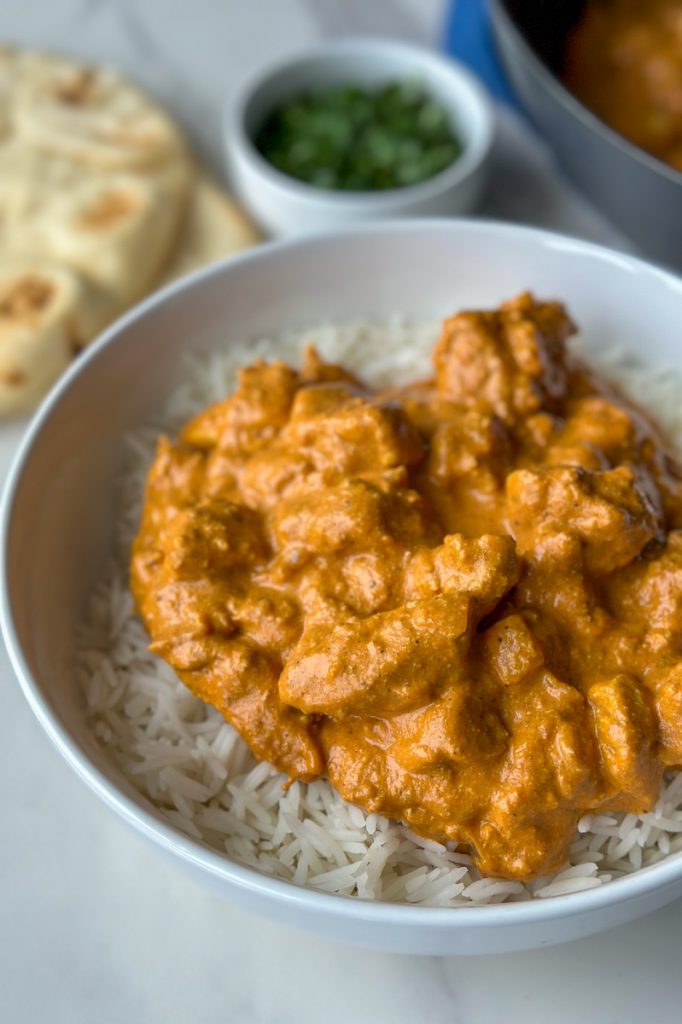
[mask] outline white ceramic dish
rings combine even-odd
[[[280,328],[363,314],[385,317],[398,309],[417,315],[444,315],[459,307],[493,304],[530,286],[541,296],[562,297],[594,346],[618,344],[659,366],[680,365],[679,325],[682,320],[682,281],[643,262],[579,241],[520,227],[491,223],[435,220],[386,224],[266,246],[198,273],[150,298],[110,328],[54,389],[32,422],[6,487],[2,513],[2,615],[4,636],[25,695],[48,735],[82,778],[131,825],[223,896],[243,906],[332,939],[390,951],[431,954],[503,952],[567,941],[632,920],[682,895],[682,854],[598,889],[551,899],[476,908],[440,909],[371,902],[325,894],[273,879],[216,853],[178,832],[132,789],[91,735],[71,668],[75,628],[111,544],[117,475],[123,454],[122,434],[146,421],[183,376],[183,354],[200,353]]]
[[[330,42],[283,62],[245,84],[241,91],[227,104],[224,122],[224,143],[228,171],[235,194],[265,231],[279,237],[333,228],[353,222],[412,216],[459,215],[473,210],[485,183],[493,131],[493,117],[487,95],[472,75],[461,65],[415,46],[383,39],[355,39]],[[252,138],[266,115],[284,100],[307,90],[338,84],[375,85],[408,78],[415,79],[450,112],[454,127],[463,144],[463,153],[450,167],[420,184],[383,192],[337,192],[320,189],[283,174],[267,162],[254,147]]]

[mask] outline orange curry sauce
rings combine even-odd
[[[570,89],[601,118],[630,141],[682,171],[682,0],[588,0],[585,12],[568,40],[564,77]]]
[[[641,812],[655,804],[664,768],[682,764],[682,479],[655,426],[612,387],[580,366],[564,347],[573,327],[561,305],[523,295],[493,312],[465,312],[446,320],[434,354],[434,380],[378,394],[310,350],[299,373],[281,363],[258,363],[241,371],[237,392],[187,423],[177,444],[162,438],[148,479],[144,512],[132,559],[132,586],[155,651],[168,661],[191,690],[225,714],[259,758],[304,781],[325,774],[344,798],[364,808],[408,823],[420,835],[469,843],[482,872],[525,880],[560,868],[581,814],[593,809]]]

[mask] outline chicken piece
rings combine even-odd
[[[249,641],[210,634],[205,638],[182,641],[164,646],[163,656],[175,668],[183,682],[203,700],[215,706],[240,733],[249,745],[255,757],[269,762],[291,777],[309,781],[321,773],[323,764],[310,719],[281,701],[277,691],[279,663]]]
[[[345,801],[356,804],[369,812],[386,813],[400,820],[403,809],[403,800],[396,800],[393,808],[394,786],[404,779],[409,789],[411,785],[409,773],[396,763],[390,761],[382,743],[385,731],[385,721],[351,716],[339,721],[323,718],[320,736],[328,778]]]
[[[228,609],[231,590],[226,581],[217,581],[210,579],[188,580],[164,579],[157,575],[157,585],[151,588],[147,587],[140,591],[140,607],[154,637],[149,649],[164,657],[178,645],[217,634],[227,637],[235,633],[237,626]]]
[[[299,375],[283,363],[266,363],[259,361],[240,370],[238,376],[239,384],[234,394],[225,400],[210,406],[195,417],[183,428],[181,441],[203,449],[217,447],[236,452],[249,453],[270,442],[288,420],[295,393],[300,383]]]
[[[178,579],[195,579],[223,573],[234,568],[255,564],[267,558],[268,548],[257,513],[243,505],[214,499],[199,502],[192,508],[179,511],[164,530],[163,545],[172,572]]]
[[[471,599],[477,620],[489,613],[518,580],[519,566],[515,552],[515,544],[511,537],[485,534],[478,538],[468,539],[459,534],[452,534],[445,537],[442,545],[434,548],[421,548],[412,555],[406,566],[404,588],[407,601],[414,600],[437,594],[462,594]]]
[[[312,415],[310,405],[315,389],[310,389],[310,393],[302,392],[282,441],[297,449],[303,449],[318,470],[332,469],[339,475],[354,477],[369,473],[374,473],[400,466],[414,467],[423,460],[425,448],[422,439],[397,402],[381,402],[352,397],[334,409],[326,407]]]
[[[151,511],[158,511],[166,507],[176,509],[192,505],[200,496],[205,472],[205,454],[190,445],[182,444],[173,444],[165,437],[161,437],[158,442],[155,458],[147,478],[145,498],[145,516]]]
[[[278,508],[281,502],[294,496],[298,493],[326,485],[324,475],[315,469],[312,462],[304,451],[293,449],[289,444],[277,444],[255,453],[239,471],[239,487],[245,503],[265,514],[271,513]]]
[[[498,757],[505,752],[508,739],[508,733],[489,694],[483,694],[479,686],[466,681],[450,686],[440,699],[422,708],[396,717],[391,722],[392,732],[396,738],[390,748],[390,754],[404,768],[411,772],[421,772],[448,764],[465,765]]]
[[[657,682],[655,690],[655,704],[659,722],[660,736],[660,755],[664,765],[669,766],[682,766],[682,662],[678,662],[673,668],[665,672]]]
[[[664,545],[653,545],[642,559],[628,567],[624,575],[613,582],[609,589],[610,604],[615,614],[631,621],[642,620],[642,609],[646,608],[646,619],[643,623],[648,631],[660,631],[669,637],[682,635],[682,529],[669,532]]]
[[[401,740],[395,719],[387,721],[374,718],[350,717],[341,721],[325,720],[320,737],[326,760],[329,779],[344,799],[382,815],[406,822],[416,833],[442,841],[472,842],[480,812],[480,786],[488,788],[499,773],[498,761],[503,760],[505,733],[497,734],[497,726],[492,724],[491,740],[480,761],[462,760],[456,750],[457,763],[447,760],[427,766],[423,763],[414,771],[403,766],[395,755]],[[493,752],[493,747],[500,742],[502,753],[497,759]],[[466,744],[466,735],[460,738]]]
[[[662,767],[655,753],[657,738],[657,723],[648,693],[634,677],[623,674],[612,679],[600,681],[589,688],[588,697],[593,716],[603,772],[612,796],[611,803],[614,808],[639,814],[652,806],[656,799],[662,775]]]
[[[513,603],[519,608],[538,615],[534,630],[539,637],[541,630],[547,645],[546,651],[551,653],[551,668],[582,689],[585,678],[593,682],[592,661],[608,649],[605,645],[613,627],[612,619],[601,603],[597,581],[585,570],[582,540],[576,535],[562,532],[544,535],[538,543],[541,547],[539,559],[526,562],[523,573],[514,593]]]
[[[301,600],[310,622],[327,622],[334,604],[346,608],[335,617],[370,615],[396,606],[401,600],[402,566],[406,550],[439,540],[440,530],[423,498],[417,492],[400,485],[402,474],[397,470],[387,472],[372,482],[361,479],[350,480],[331,487],[293,487],[273,511],[270,520],[270,531],[277,554],[270,565],[268,575],[274,585],[298,583],[301,588]]]
[[[413,602],[390,611],[338,624],[332,628],[322,625],[307,628],[284,668],[278,685],[282,700],[307,713],[324,714],[337,719],[354,714],[386,714],[418,706],[431,700],[444,682],[461,677],[469,644],[469,601],[465,596],[448,594]]]
[[[250,641],[256,647],[270,654],[275,658],[285,660],[301,637],[301,610],[298,602],[280,591],[252,584],[247,588],[231,586],[227,587],[228,593],[224,599],[224,612],[242,636]],[[220,607],[213,614],[220,614]]]
[[[132,585],[139,588],[140,600],[142,593],[152,582],[164,557],[159,544],[167,525],[173,522],[180,510],[193,505],[199,498],[205,477],[205,454],[183,444],[173,445],[166,437],[161,437],[157,445],[156,457],[149,471],[145,491],[145,500],[140,528],[133,547],[131,570]]]
[[[499,417],[470,408],[457,418],[440,424],[433,433],[429,457],[429,472],[444,485],[476,471],[488,473],[496,478],[500,475],[509,455],[509,437]]]
[[[506,487],[511,528],[521,554],[536,560],[556,556],[556,538],[565,535],[579,538],[585,567],[592,573],[603,574],[622,568],[635,558],[655,535],[660,526],[658,518],[646,491],[639,483],[634,470],[626,466],[620,466],[612,471],[592,472],[576,467],[549,467],[536,470],[518,470],[508,476]]]
[[[557,449],[566,448],[570,451],[580,445],[590,450],[597,457],[597,453],[609,460],[612,466],[630,460],[637,438],[636,428],[632,418],[625,409],[606,398],[598,395],[591,395],[586,397],[577,399],[570,403],[566,420],[556,442]],[[555,462],[559,462],[558,451]]]
[[[545,411],[541,411],[527,417],[520,423],[518,432],[523,447],[527,449],[527,460],[534,463],[543,461],[546,450],[555,438],[557,434],[558,427],[561,421],[557,416]]]
[[[400,566],[397,559],[386,559],[386,548],[368,552],[357,553],[344,560],[340,583],[343,603],[358,617],[366,617],[396,606],[401,592],[401,577]],[[311,620],[316,620],[315,616],[311,614]]]
[[[336,413],[355,399],[366,400],[370,397],[358,383],[342,379],[334,378],[308,382],[297,391],[292,404],[290,419],[291,430],[298,430],[301,424],[318,417],[323,417],[330,413]]]
[[[577,443],[572,446],[562,443],[549,446],[545,454],[544,461],[548,466],[577,467],[591,471],[601,471],[611,469],[611,462],[597,449],[588,444]]]
[[[586,702],[578,691],[547,672],[534,683],[504,687],[503,717],[510,733],[508,753],[497,784],[491,786],[489,804],[481,816],[481,823],[475,841],[477,863],[483,873],[523,880],[558,870],[566,858],[570,840],[579,816],[579,807],[588,805],[598,791],[596,746],[589,726]]]
[[[564,344],[575,328],[559,303],[538,303],[527,293],[503,305],[496,312],[464,312],[446,320],[434,356],[438,389],[442,396],[452,401],[493,413],[505,423],[513,423],[517,417],[525,417],[544,406],[557,405],[565,396],[567,379],[564,358]]]
[[[503,684],[509,686],[519,682],[543,665],[545,660],[541,647],[523,616],[519,614],[511,614],[500,620],[490,627],[482,636],[482,643],[489,663]]]
[[[379,487],[388,472],[416,465],[423,457],[423,444],[418,433],[398,406],[377,404],[358,397],[352,387],[345,383],[332,382],[304,387],[299,390],[293,403],[291,417],[285,429],[281,431],[276,442],[251,456],[239,475],[240,487],[248,503],[263,510],[275,510],[281,501],[309,491],[331,486],[349,478],[370,477]]]
[[[350,384],[359,391],[365,391],[361,381],[356,376],[337,364],[329,363],[320,358],[315,346],[309,344],[304,351],[302,365],[300,373],[301,379],[306,383],[333,382],[345,382]]]
[[[521,685],[506,687],[502,692],[502,707],[504,718],[524,753],[522,758],[524,771],[532,775],[539,759],[537,786],[542,787],[541,775],[545,773],[545,784],[549,790],[547,807],[566,799],[578,804],[598,789],[598,783],[594,769],[597,756],[596,745],[590,728],[587,702],[581,693],[572,686],[565,684],[550,671],[545,671],[539,678]],[[514,762],[518,751],[512,754],[510,765],[514,769],[506,774],[507,781],[511,786],[520,766]],[[543,722],[543,728],[537,729],[537,722]]]
[[[429,457],[419,476],[419,485],[440,519],[445,533],[462,533],[472,538],[485,533],[503,532],[505,511],[504,478],[513,464],[511,437],[498,417],[474,408],[464,410],[460,408],[456,414],[449,414],[441,424],[434,427],[431,436]]]
[[[273,516],[272,531],[274,542],[280,553],[291,547],[301,552],[324,553],[335,551],[339,554],[381,549],[394,541],[403,546],[411,547],[432,535],[425,503],[417,492],[405,489],[393,489],[387,493],[372,483],[361,479],[353,479],[331,487],[297,495],[280,503]]]

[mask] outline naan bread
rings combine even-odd
[[[111,301],[72,270],[37,260],[0,264],[0,416],[29,410],[45,393],[74,358],[112,318]]]
[[[178,242],[176,253],[167,267],[163,277],[163,283],[167,283],[203,266],[233,254],[256,243],[259,237],[253,225],[231,198],[205,175],[200,175],[194,187]]]
[[[29,248],[33,248],[33,239],[27,237],[31,232],[30,222],[40,211],[41,196],[65,186],[59,175],[55,178],[50,168],[46,168],[43,156],[35,151],[28,149],[14,138],[10,137],[0,141],[0,260],[14,246],[16,241]]]
[[[157,283],[170,251],[174,248],[188,198],[190,176],[187,168],[177,164],[151,175],[135,174],[121,172],[109,175],[82,175],[72,186],[51,197],[45,204],[39,230],[45,253],[77,269],[111,294],[125,308],[147,294]]]
[[[149,98],[109,68],[99,68],[56,56],[26,53],[19,58],[19,71],[14,121],[17,134],[32,145],[84,163],[110,169],[141,169],[160,163],[186,152],[183,139],[171,119]]]
[[[161,283],[253,243],[257,237],[245,217],[220,190],[203,177],[196,183],[197,170],[174,123],[153,101],[114,72],[65,58],[0,48],[0,415],[27,409],[40,398],[78,351],[108,323]]]
[[[153,289],[175,246],[184,218],[195,171],[189,161],[176,160],[143,172],[108,171],[76,164],[69,159],[28,147],[16,138],[0,145],[0,246],[3,252],[41,251],[47,257],[74,267],[112,293],[123,310]]]

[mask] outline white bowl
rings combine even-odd
[[[92,736],[72,669],[75,630],[104,560],[112,548],[113,515],[125,432],[143,423],[183,378],[185,353],[205,353],[243,339],[328,318],[347,318],[362,314],[386,317],[397,309],[417,315],[445,315],[460,307],[494,304],[531,286],[539,296],[562,297],[593,346],[619,345],[661,367],[680,365],[679,326],[682,321],[682,281],[654,267],[587,243],[512,225],[434,220],[379,225],[265,246],[198,273],[150,298],[109,329],[53,390],[34,419],[7,483],[2,514],[2,626],[12,661],[30,705],[60,752],[101,798],[147,838],[232,902],[330,938],[384,950],[430,954],[502,952],[567,941],[629,921],[682,895],[682,854],[594,890],[544,900],[475,908],[439,909],[373,902],[326,894],[274,879],[230,860],[179,832],[133,789]]]
[[[493,118],[488,97],[475,78],[463,66],[415,46],[383,39],[350,39],[327,43],[283,62],[246,84],[227,106],[224,120],[225,150],[229,177],[235,194],[265,231],[280,237],[334,228],[353,222],[411,216],[461,215],[474,209],[485,182],[493,130]],[[325,190],[300,181],[277,170],[256,149],[251,140],[266,116],[280,103],[307,90],[340,84],[371,86],[408,78],[417,80],[447,110],[464,149],[458,159],[446,169],[420,184],[379,192],[348,192]]]

